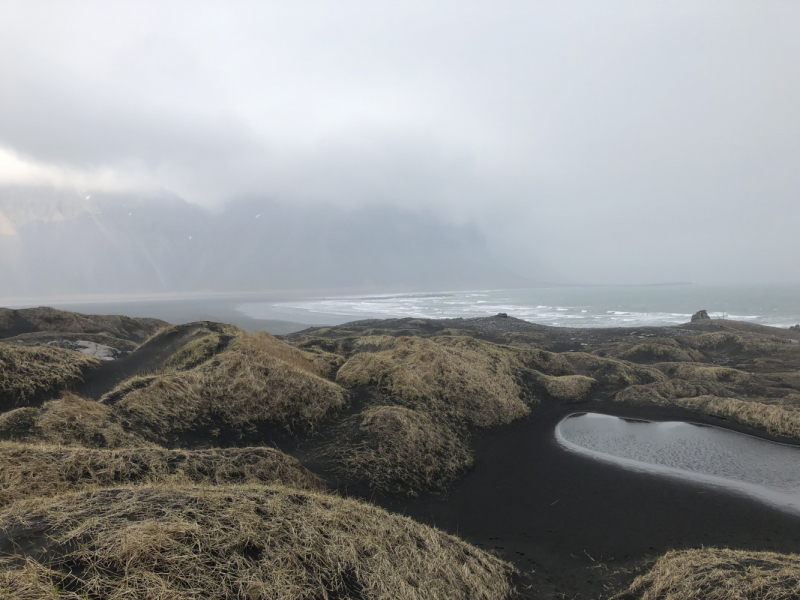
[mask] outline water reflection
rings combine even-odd
[[[572,451],[630,468],[700,481],[706,484],[731,488],[793,511],[800,512],[800,447],[777,443],[718,428],[681,422],[652,422],[635,419],[627,419],[592,413],[578,413],[563,419],[556,427],[556,438],[561,445]]]

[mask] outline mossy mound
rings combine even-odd
[[[8,410],[18,406],[24,406],[37,400],[52,397],[62,390],[81,381],[86,372],[99,366],[100,359],[70,350],[47,346],[28,347],[16,344],[0,343],[0,410]]]
[[[110,599],[137,598],[181,600],[245,598],[322,599],[344,598],[377,599],[499,599],[512,597],[513,566],[452,536],[364,503],[328,495],[274,486],[205,487],[135,486],[16,503],[0,515],[0,529],[8,536],[12,531],[19,548],[45,549],[0,560],[0,598],[20,600],[63,600],[87,597]]]
[[[61,399],[50,401],[39,407],[22,407],[0,415],[0,439],[13,441],[57,445],[76,445],[99,448],[112,448],[145,446],[149,444],[142,436],[127,430],[119,423],[110,407],[66,393]]]
[[[596,387],[598,382],[593,378],[580,375],[571,375],[557,376],[539,375],[538,380],[548,394],[553,398],[562,402],[577,402],[583,400],[588,396],[592,389]]]
[[[367,482],[372,489],[380,492],[416,495],[421,491],[443,490],[453,483],[472,465],[473,459],[468,447],[459,434],[448,423],[435,421],[430,414],[396,406],[379,406],[370,408],[348,420],[342,434],[326,449],[325,454],[337,460],[340,473],[354,480]]]
[[[110,406],[124,427],[156,443],[182,446],[197,443],[199,437],[227,436],[235,440],[254,435],[262,425],[271,425],[292,429],[296,427],[312,427],[331,413],[343,407],[346,402],[345,390],[321,376],[316,360],[320,357],[296,349],[266,333],[247,334],[241,331],[221,352],[213,354],[203,362],[191,367],[212,345],[204,340],[211,336],[195,338],[196,345],[184,346],[171,367],[155,375],[127,380],[101,399],[102,404]]]
[[[160,329],[168,325],[165,321],[148,318],[134,318],[118,315],[89,315],[56,309],[49,307],[39,307],[16,310],[0,308],[0,338],[11,337],[16,335],[34,332],[49,332],[99,334],[105,334],[121,339],[140,343]]]
[[[754,379],[750,374],[740,370],[727,367],[680,363],[659,363],[654,366],[660,371],[672,379],[681,379],[693,382],[702,383],[715,383],[746,384]]]
[[[632,385],[639,385],[657,382],[666,381],[667,377],[655,368],[617,359],[603,357],[582,352],[571,352],[563,355],[578,374],[591,377],[598,381],[601,387],[607,390],[617,390]]]
[[[651,342],[636,344],[614,354],[614,357],[632,362],[648,364],[666,362],[703,362],[705,358],[701,351],[691,348],[685,347],[675,340],[671,339],[664,339]]]
[[[450,419],[463,420],[480,427],[489,427],[508,423],[529,413],[529,409],[523,397],[524,391],[520,385],[523,367],[519,352],[511,348],[463,336],[445,336],[432,339],[414,337],[364,336],[355,342],[356,353],[338,370],[336,381],[345,387],[374,386],[389,397],[393,403],[433,413],[446,414]]]
[[[714,396],[698,396],[690,398],[679,398],[673,401],[675,405],[700,413],[728,419],[745,426],[763,430],[771,435],[796,439],[800,439],[800,408],[770,404],[753,399],[725,398]]]
[[[793,600],[800,598],[800,556],[793,554],[786,555],[768,552],[756,552],[710,548],[697,550],[673,551],[662,556],[648,573],[637,578],[625,592],[615,597],[620,600]]]
[[[126,484],[164,482],[223,485],[228,484],[270,483],[287,485],[301,489],[318,490],[322,488],[321,482],[295,459],[273,448],[245,448],[183,451],[149,447],[118,450],[102,450],[8,443],[0,443],[0,507],[25,497],[55,495],[87,488],[108,487]]]

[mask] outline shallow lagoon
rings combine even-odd
[[[593,413],[577,413],[559,421],[555,431],[557,441],[566,449],[596,459],[616,464],[624,468],[693,480],[709,485],[727,488],[794,512],[800,513],[800,447],[770,441],[714,427],[683,422],[656,422],[628,419]]]

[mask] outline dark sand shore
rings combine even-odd
[[[526,574],[520,583],[532,586],[531,597],[596,598],[620,588],[667,550],[712,546],[796,553],[800,546],[800,516],[781,511],[747,497],[705,485],[630,471],[568,452],[557,444],[553,429],[562,417],[582,409],[620,416],[662,420],[688,420],[719,425],[719,420],[700,418],[685,411],[644,409],[607,403],[584,403],[576,406],[535,406],[529,418],[485,432],[475,439],[476,465],[447,496],[400,500],[375,497],[374,502],[460,536],[479,547],[497,550]]]

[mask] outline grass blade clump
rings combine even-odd
[[[277,486],[203,487],[138,486],[64,495],[51,499],[17,502],[0,515],[0,532],[12,533],[20,548],[45,549],[45,553],[22,554],[0,560],[0,597],[28,600],[81,598],[179,600],[247,598],[326,599],[342,598],[415,600],[500,599],[512,597],[513,566],[456,538],[371,505],[334,496]]]
[[[473,459],[468,447],[456,431],[447,423],[437,422],[427,413],[396,406],[379,406],[370,408],[346,422],[345,433],[326,449],[326,454],[338,460],[340,473],[355,480],[367,481],[372,489],[382,492],[416,495],[422,491],[444,489],[454,482],[472,465]]]
[[[100,401],[112,408],[113,412],[126,427],[157,443],[184,445],[195,442],[199,431],[221,432],[236,439],[252,434],[262,425],[269,424],[291,429],[297,426],[312,427],[332,412],[343,407],[346,402],[344,389],[320,375],[315,356],[293,348],[266,333],[248,334],[241,332],[223,351],[189,370],[166,370],[159,374],[137,378],[124,382]],[[185,356],[179,362],[185,364]]]
[[[29,496],[49,496],[88,488],[171,481],[193,484],[201,483],[218,485],[256,483],[279,483],[297,488],[314,490],[323,488],[321,482],[295,459],[273,448],[249,448],[198,450],[172,450],[148,447],[117,450],[103,450],[6,443],[0,443],[0,507]]]
[[[618,599],[662,600],[796,600],[800,595],[800,556],[793,554],[787,555],[768,552],[755,552],[724,549],[707,548],[698,550],[672,551],[662,556],[648,573],[637,578],[625,592],[617,596]]]
[[[576,402],[585,399],[591,391],[598,384],[595,379],[581,375],[573,375],[551,376],[541,374],[537,374],[537,380],[543,387],[548,394],[555,399],[564,402]]]
[[[351,357],[338,371],[336,381],[347,387],[376,386],[390,397],[393,403],[408,406],[415,409],[446,414],[451,418],[465,421],[481,427],[489,427],[509,423],[529,413],[529,408],[522,398],[523,391],[519,384],[522,367],[518,352],[511,348],[463,336],[444,336],[433,339],[414,337],[365,336],[356,340],[356,349],[366,350]]]
[[[51,397],[71,385],[82,381],[83,375],[88,371],[99,366],[102,362],[94,357],[71,350],[48,346],[29,347],[15,344],[0,343],[0,410],[8,410],[18,406],[24,406],[36,400]]]
[[[639,385],[663,381],[667,381],[667,377],[655,368],[612,358],[607,358],[582,352],[565,353],[565,357],[579,374],[595,378],[603,388],[609,390],[620,389],[632,385]]]
[[[13,441],[57,445],[76,445],[99,448],[116,448],[126,446],[145,446],[149,443],[141,436],[124,428],[117,420],[111,408],[97,402],[66,393],[60,399],[47,402],[40,407],[22,407],[0,415],[0,439]]]

